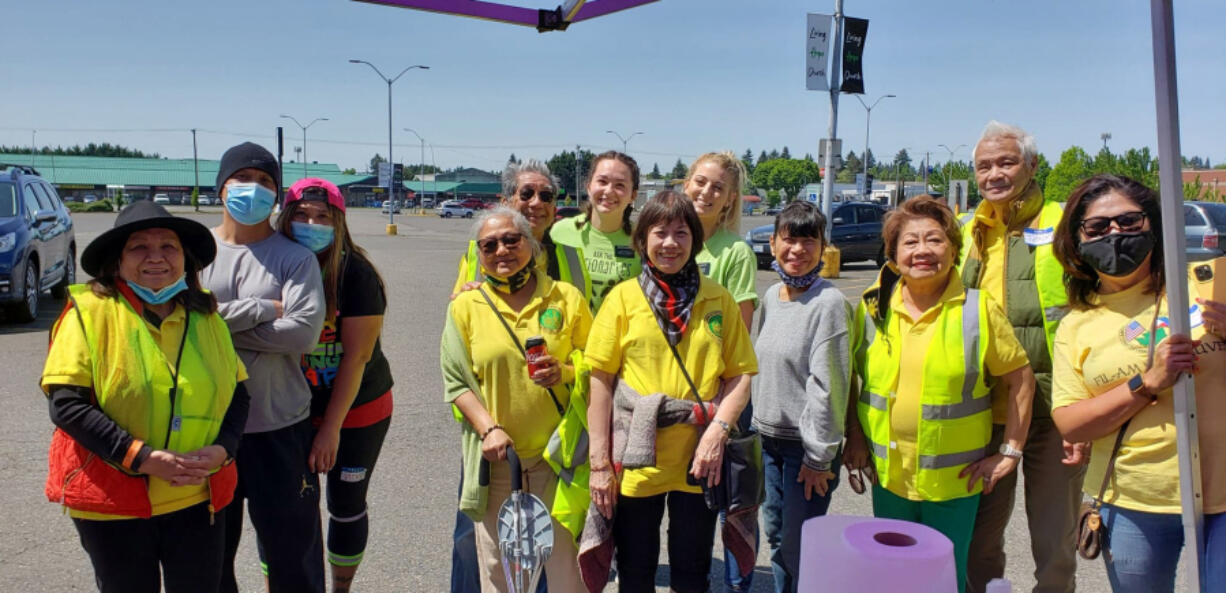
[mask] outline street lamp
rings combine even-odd
[[[938,146],[945,149],[949,154],[949,158],[943,167],[945,171],[945,176],[946,180],[945,191],[946,202],[949,203],[950,193],[950,175],[949,166],[953,159],[953,155],[959,150],[968,146],[965,144],[961,144],[952,150],[946,144],[939,144]],[[963,204],[959,203],[959,207]]]
[[[289,119],[291,120],[302,129],[303,137],[302,154],[303,174],[304,178],[308,176],[307,167],[306,134],[307,129],[316,123],[322,121],[329,121],[329,118],[323,117],[317,118],[305,125],[301,124],[297,119],[289,115],[281,114],[279,118]]]
[[[627,144],[630,139],[637,135],[643,134],[645,133],[641,131],[637,131],[631,134],[627,137],[623,137],[615,131],[609,130],[605,133],[613,134],[621,140],[623,144],[623,154],[625,154],[627,150]]]
[[[424,159],[425,140],[416,131],[410,128],[404,128],[404,130],[413,134],[417,137],[421,143],[421,166],[420,173],[422,176],[422,196],[424,199],[424,168],[425,164]]]
[[[378,68],[368,61],[350,58],[349,63],[360,64],[367,64],[380,78],[386,82],[388,90],[388,141],[389,145],[387,162],[394,171],[392,153],[392,84],[411,69],[429,69],[429,66],[421,65],[408,66],[393,78],[385,77]],[[391,227],[394,223],[394,213],[395,193],[393,187],[394,178],[393,171],[389,169],[388,183],[389,199],[394,206],[389,208],[389,233],[393,232]]]
[[[866,133],[865,150],[862,156],[863,164],[863,172],[865,184],[865,199],[871,194],[871,187],[868,183],[868,173],[869,131],[869,126],[871,115],[871,110],[882,100],[886,98],[896,98],[895,94],[887,94],[880,97],[870,106],[864,103],[859,95],[854,95],[861,104],[866,110]]]

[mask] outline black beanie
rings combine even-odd
[[[281,175],[276,157],[265,148],[255,143],[247,142],[228,149],[222,157],[215,185],[215,191],[219,194],[226,181],[239,170],[247,168],[252,168],[264,171],[272,177],[277,187],[277,194],[280,195]]]

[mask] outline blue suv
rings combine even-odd
[[[23,322],[33,321],[38,315],[40,294],[49,288],[56,297],[66,297],[68,286],[75,282],[76,265],[75,261],[76,245],[72,218],[54,189],[32,167],[0,163],[0,305],[4,306],[8,318]]]

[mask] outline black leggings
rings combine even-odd
[[[334,565],[355,566],[361,562],[367,543],[369,524],[366,499],[371,476],[373,472],[391,421],[390,416],[369,426],[353,428],[342,428],[336,462],[327,475],[326,504],[330,516],[327,537],[328,561]]]
[[[73,519],[82,545],[88,554],[94,569],[96,585],[101,593],[159,593],[163,579],[167,593],[215,593],[221,580],[224,546],[224,508],[211,519],[206,502],[180,510],[146,519],[102,520]]]
[[[701,494],[672,491],[664,494],[644,498],[618,497],[615,512],[613,532],[621,593],[654,593],[660,546],[660,529],[666,505],[669,513],[668,532],[668,555],[671,589],[679,593],[708,592],[717,513],[708,509]]]

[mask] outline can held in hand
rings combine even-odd
[[[525,355],[527,360],[529,376],[533,375],[539,370],[546,368],[539,361],[548,354],[546,342],[542,336],[535,336],[528,338],[525,342]]]

